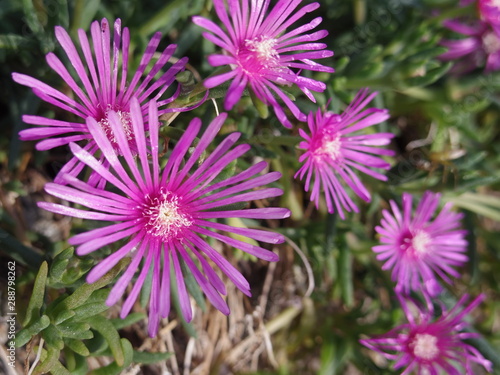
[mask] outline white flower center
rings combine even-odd
[[[483,36],[482,40],[483,44],[483,48],[484,48],[487,54],[492,54],[497,52],[500,51],[500,40],[494,31],[490,31]]]
[[[421,359],[428,360],[433,360],[438,356],[440,351],[437,345],[438,341],[438,337],[428,334],[416,334],[413,340],[410,344],[410,348],[411,347],[415,356]]]
[[[324,139],[320,147],[316,151],[316,153],[321,154],[326,154],[334,160],[338,159],[341,154],[341,150],[342,146],[340,134],[337,133],[333,136],[329,134],[324,135]]]
[[[489,0],[489,5],[493,6],[497,8],[500,8],[500,0]]]
[[[130,113],[125,111],[118,110],[114,112],[119,116],[119,118],[127,140],[130,141],[133,139],[133,130],[131,120]],[[104,131],[106,135],[112,144],[116,144],[117,140],[109,122],[109,112],[113,109],[108,108],[104,116],[98,123]]]
[[[194,222],[190,216],[182,211],[178,197],[169,191],[164,191],[162,190],[159,196],[149,200],[142,212],[147,221],[146,226],[148,233],[157,237],[161,237],[165,240],[175,237],[185,228],[191,226]]]
[[[431,238],[426,232],[420,230],[420,231],[416,232],[416,233],[411,241],[411,244],[416,254],[421,255],[425,254],[427,253],[429,249],[429,245],[431,242]]]
[[[273,38],[263,37],[257,38],[257,37],[251,40],[249,39],[245,40],[245,47],[250,51],[254,53],[261,63],[267,67],[271,67],[277,63],[277,59],[279,55],[275,48],[278,42]]]

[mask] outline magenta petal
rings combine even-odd
[[[229,80],[233,80],[225,100],[225,109],[230,111],[240,99],[243,91],[248,83],[259,99],[266,104],[272,104],[280,122],[287,127],[291,127],[291,122],[272,95],[277,94],[301,122],[306,117],[296,108],[281,90],[282,86],[298,85],[310,100],[315,99],[308,90],[324,91],[325,85],[321,82],[301,77],[303,82],[308,82],[305,86],[299,77],[303,70],[333,72],[332,68],[317,63],[311,59],[322,59],[332,56],[333,52],[325,50],[326,44],[315,42],[327,36],[328,32],[324,30],[305,34],[320,25],[321,17],[317,17],[313,21],[285,33],[286,29],[310,12],[316,10],[320,3],[311,3],[297,10],[301,0],[280,0],[271,7],[269,1],[259,0],[226,1],[214,0],[214,8],[223,26],[198,16],[193,18],[193,22],[207,30],[203,35],[208,40],[223,49],[223,53],[210,56],[208,60],[212,66],[227,66],[232,70],[204,81],[207,88],[213,88]],[[300,61],[300,66],[293,66],[289,61]]]

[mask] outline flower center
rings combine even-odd
[[[500,0],[480,0],[480,3],[484,3],[482,4],[486,5],[500,9]]]
[[[147,203],[145,203],[142,211],[142,215],[146,220],[146,228],[148,233],[156,237],[160,237],[165,241],[178,237],[184,230],[192,225],[194,221],[190,215],[184,211],[178,196],[173,193],[162,188],[159,195],[153,198],[147,197]]]
[[[279,66],[279,55],[275,48],[278,42],[274,39],[266,36],[261,36],[250,39],[246,39],[243,45],[238,52],[238,56],[241,68],[249,74],[259,73],[263,69],[272,69]]]
[[[342,139],[341,134],[338,129],[337,123],[341,121],[341,116],[331,113],[329,113],[325,119],[326,125],[318,132],[312,147],[312,153],[319,158],[327,157],[332,161],[338,161],[342,156]]]
[[[329,156],[332,160],[336,160],[340,157],[341,153],[342,144],[340,134],[336,132],[332,134],[330,133],[325,133],[323,136],[319,146],[315,151],[315,154],[320,155],[325,155]]]
[[[132,126],[130,112],[118,110],[115,110],[115,112],[118,116],[125,134],[126,138],[129,142],[133,140],[133,128]],[[116,148],[117,144],[117,140],[113,131],[111,125],[109,121],[109,114],[113,109],[110,107],[108,107],[103,117],[98,123],[104,131],[107,137],[110,141],[112,145]]]
[[[424,360],[431,361],[437,358],[440,352],[438,345],[438,338],[430,334],[424,333],[422,334],[416,334],[412,341],[409,344],[409,346],[412,350],[415,356],[419,358]]]
[[[497,52],[500,51],[500,40],[496,33],[494,31],[490,31],[485,34],[482,39],[483,47],[487,54],[492,54]]]
[[[430,251],[431,238],[429,234],[422,230],[418,230],[413,233],[410,231],[408,231],[402,235],[400,242],[400,247],[403,252],[408,252],[418,257],[420,257],[426,254]]]

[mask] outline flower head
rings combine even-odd
[[[303,179],[306,175],[305,190],[309,191],[313,177],[311,198],[318,208],[321,190],[324,190],[328,210],[331,214],[336,210],[343,219],[343,210],[349,211],[358,211],[357,206],[348,195],[344,184],[350,188],[361,198],[366,201],[370,201],[371,197],[368,191],[357,176],[353,169],[358,170],[380,180],[386,180],[385,176],[372,168],[389,169],[390,164],[377,155],[393,155],[393,151],[376,147],[388,145],[394,135],[390,133],[359,134],[360,131],[386,120],[390,117],[387,110],[374,108],[364,109],[377,93],[368,94],[368,89],[363,89],[356,96],[353,101],[341,115],[330,112],[323,113],[319,109],[314,115],[311,111],[308,117],[309,134],[300,128],[300,134],[304,140],[299,145],[305,152],[298,160],[304,163],[294,176]]]
[[[165,107],[177,96],[165,99],[160,98],[174,81],[176,74],[185,69],[187,57],[176,61],[166,72],[160,73],[172,57],[176,46],[171,44],[161,52],[146,74],[145,72],[152,61],[161,38],[161,33],[156,33],[150,41],[139,65],[133,76],[129,77],[130,34],[128,28],[121,28],[121,21],[117,18],[112,31],[107,20],[103,19],[100,23],[96,21],[91,24],[91,44],[84,30],[78,30],[80,50],[74,44],[65,29],[59,26],[55,27],[55,35],[72,66],[72,71],[68,70],[57,56],[52,53],[47,54],[46,59],[49,66],[62,78],[72,93],[68,95],[32,77],[18,73],[13,73],[13,79],[18,83],[32,88],[33,92],[43,100],[69,113],[72,120],[58,120],[38,116],[24,115],[22,120],[37,127],[22,130],[19,137],[23,140],[40,140],[35,147],[40,151],[82,140],[89,141],[85,149],[94,152],[96,147],[85,121],[89,117],[95,120],[108,136],[115,149],[119,149],[111,134],[109,117],[111,112],[117,115],[124,130],[127,140],[133,148],[130,108],[131,98],[136,96],[141,104],[141,112],[146,117],[149,100],[158,100],[159,115],[171,111]],[[84,167],[73,158],[63,169],[61,173],[77,174]]]
[[[213,66],[229,65],[230,71],[207,79],[204,84],[208,88],[212,88],[232,79],[225,101],[225,109],[229,110],[239,101],[245,88],[249,86],[258,99],[267,105],[271,105],[280,121],[289,128],[291,124],[274,96],[280,97],[299,120],[304,121],[305,117],[279,86],[297,85],[310,100],[316,101],[310,91],[323,92],[326,87],[324,83],[308,78],[300,76],[300,71],[307,70],[326,72],[334,72],[332,68],[322,65],[310,60],[331,57],[333,52],[326,50],[326,44],[316,42],[328,34],[325,29],[305,35],[321,23],[321,17],[316,18],[310,22],[287,32],[286,30],[307,13],[319,8],[319,2],[311,3],[294,13],[302,0],[279,0],[269,12],[270,0],[227,0],[228,10],[224,0],[214,0],[214,6],[219,19],[225,27],[225,31],[210,20],[200,17],[193,17],[193,22],[209,31],[204,33],[204,37],[223,49],[223,54],[209,55],[209,63]]]
[[[373,247],[373,251],[377,253],[377,259],[385,262],[382,269],[392,269],[392,280],[397,281],[396,292],[407,293],[414,291],[423,291],[435,296],[441,289],[436,276],[441,277],[445,282],[450,283],[449,275],[460,277],[459,273],[454,267],[463,265],[468,259],[465,253],[467,249],[467,242],[465,238],[466,230],[459,230],[462,214],[451,211],[451,203],[446,204],[438,215],[432,219],[437,209],[440,199],[440,194],[427,191],[423,196],[413,216],[412,213],[412,196],[407,193],[403,194],[403,207],[401,211],[394,201],[390,201],[392,216],[387,210],[383,210],[383,218],[380,225],[375,228],[380,237],[381,245]]]
[[[463,36],[461,39],[446,39],[441,41],[441,45],[449,49],[439,57],[444,61],[461,59],[453,68],[454,73],[466,73],[478,67],[484,66],[487,73],[500,69],[500,11],[498,0],[478,0],[479,17],[469,22],[465,22],[458,20],[446,20],[443,25],[454,32]]]
[[[480,16],[484,21],[489,22],[492,26],[496,27],[500,26],[500,0],[478,0],[478,7]]]
[[[152,337],[157,331],[160,317],[166,317],[170,309],[170,269],[176,282],[182,313],[186,320],[191,320],[192,312],[181,268],[182,261],[214,306],[225,314],[229,314],[229,309],[222,297],[226,292],[225,285],[209,263],[213,262],[243,293],[250,295],[249,284],[239,272],[205,240],[206,236],[268,261],[277,261],[278,255],[266,249],[237,239],[232,234],[272,244],[280,243],[284,240],[282,235],[262,230],[236,227],[213,220],[230,218],[279,219],[289,216],[289,210],[282,208],[255,208],[243,209],[234,206],[250,200],[272,198],[282,194],[282,190],[275,188],[254,189],[276,181],[281,176],[277,171],[258,176],[268,165],[263,161],[233,176],[215,182],[222,170],[251,147],[245,144],[233,147],[240,133],[229,134],[210,154],[205,155],[208,146],[214,139],[226,118],[225,114],[218,116],[199,137],[201,120],[194,119],[176,145],[163,171],[159,170],[158,149],[158,116],[156,103],[151,102],[149,108],[149,137],[144,136],[146,130],[139,101],[131,99],[131,123],[136,136],[134,140],[138,157],[134,157],[117,112],[111,111],[109,115],[111,131],[118,141],[116,150],[103,129],[94,118],[87,119],[87,127],[110,165],[108,169],[77,144],[71,142],[70,147],[76,158],[91,168],[119,193],[98,189],[70,175],[63,175],[67,186],[48,182],[45,188],[48,193],[65,200],[85,206],[88,210],[45,202],[39,203],[40,207],[53,212],[85,219],[113,222],[106,226],[76,235],[69,239],[69,243],[76,246],[77,254],[84,255],[123,239],[127,239],[124,245],[93,268],[86,279],[90,283],[95,282],[123,258],[131,255],[131,263],[112,289],[107,300],[108,305],[114,304],[121,298],[137,269],[142,269],[122,308],[121,316],[125,317],[131,309],[144,283],[147,273],[152,270],[152,286],[149,305],[149,333]],[[193,147],[193,142],[198,135],[200,141]]]
[[[463,340],[479,337],[479,334],[463,331],[468,324],[464,319],[468,313],[474,309],[484,298],[484,294],[478,297],[467,306],[465,306],[468,295],[464,295],[451,310],[443,312],[439,318],[435,319],[433,307],[429,300],[427,308],[422,308],[415,304],[416,314],[411,313],[408,301],[401,300],[408,323],[400,326],[383,335],[375,338],[360,340],[363,345],[381,354],[386,358],[395,362],[394,370],[405,369],[400,375],[406,375],[413,372],[420,375],[445,373],[449,375],[474,375],[473,364],[476,363],[484,367],[489,372],[492,368],[491,362],[485,359],[477,349]]]

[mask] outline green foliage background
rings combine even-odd
[[[292,218],[278,224],[278,229],[301,248],[310,263],[316,285],[312,296],[291,301],[285,291],[288,282],[296,286],[298,296],[304,296],[307,281],[297,281],[297,274],[307,274],[302,261],[287,244],[279,249],[284,263],[278,267],[274,278],[284,287],[266,304],[265,321],[276,323],[271,342],[278,359],[276,364],[264,356],[259,361],[257,374],[392,374],[390,368],[377,360],[357,342],[362,337],[383,333],[405,321],[394,295],[389,273],[382,271],[370,248],[377,242],[374,230],[389,199],[399,200],[404,190],[418,197],[426,190],[442,192],[444,202],[450,201],[465,213],[464,226],[468,232],[470,262],[462,269],[463,277],[447,288],[442,300],[451,306],[460,295],[486,293],[487,299],[476,311],[475,327],[485,338],[474,343],[495,365],[495,373],[500,374],[500,243],[498,233],[500,218],[500,126],[500,73],[485,75],[481,69],[459,77],[448,74],[452,63],[441,63],[436,57],[445,51],[437,42],[450,33],[440,25],[445,18],[470,14],[473,8],[460,8],[451,0],[324,0],[311,17],[321,15],[329,36],[324,40],[336,55],[329,63],[337,70],[333,75],[307,72],[328,84],[324,94],[316,94],[318,105],[340,112],[362,86],[380,91],[374,105],[389,109],[392,117],[379,128],[397,134],[392,146],[396,153],[387,183],[361,176],[373,195],[369,205],[356,200],[362,212],[348,215],[346,220],[312,209],[300,183],[291,178],[298,168],[297,132],[284,129],[272,115],[262,120],[247,96],[231,112],[224,131],[241,131],[245,141],[252,145],[251,157],[238,161],[237,169],[259,156],[270,161],[273,169],[284,173],[280,185],[286,191],[279,203],[292,209]],[[36,114],[64,119],[67,115],[38,100],[28,89],[12,82],[11,72],[26,73],[65,91],[64,83],[44,62],[45,54],[52,51],[65,58],[53,35],[54,25],[63,25],[74,38],[78,28],[88,29],[92,20],[122,18],[122,25],[130,28],[133,47],[131,66],[137,66],[149,38],[157,31],[163,32],[162,45],[177,43],[176,57],[188,56],[191,64],[203,78],[213,73],[205,58],[215,47],[201,37],[201,30],[190,22],[191,15],[213,16],[210,0],[137,1],[63,0],[0,0],[0,257],[2,268],[10,260],[17,261],[17,307],[19,314],[18,351],[26,354],[26,345],[44,339],[45,345],[36,373],[84,374],[89,371],[87,356],[111,357],[108,366],[93,370],[93,375],[122,373],[131,363],[143,363],[145,373],[155,373],[159,367],[146,364],[164,362],[171,353],[147,353],[136,350],[141,344],[123,336],[123,328],[144,329],[142,312],[135,313],[123,322],[103,302],[122,263],[99,283],[87,286],[82,277],[109,248],[86,257],[76,257],[65,241],[69,236],[66,219],[45,214],[36,208],[36,201],[48,199],[42,188],[70,156],[67,148],[38,153],[31,142],[20,142],[17,135],[24,126],[21,114]],[[182,113],[171,125],[182,130],[195,115],[208,122],[216,113],[209,101],[192,112]],[[246,302],[254,305],[263,282],[256,275],[269,265],[245,258],[239,259],[255,288],[255,299]],[[318,108],[296,91],[291,92],[300,108],[307,112]],[[73,220],[72,234],[89,229],[90,223]],[[203,298],[190,281],[194,298],[203,306]],[[184,333],[196,335],[196,328],[184,324]],[[163,135],[175,139],[175,131],[165,128]],[[213,365],[212,373],[220,373],[221,363]],[[1,275],[2,288],[7,281]]]

